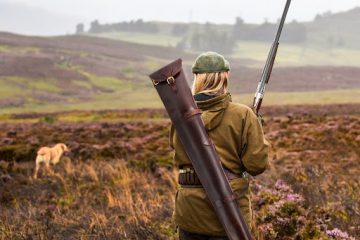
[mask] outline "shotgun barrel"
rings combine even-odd
[[[276,56],[279,44],[279,41],[285,21],[291,1],[292,0],[287,0],[283,13],[274,42],[273,43],[270,51],[264,68],[254,97],[253,106],[253,111],[257,114],[255,115],[259,115],[259,111],[262,103],[265,92],[266,86],[268,84],[272,71]]]

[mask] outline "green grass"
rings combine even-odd
[[[23,90],[21,87],[14,85],[16,86],[9,84],[10,79],[2,77],[0,79],[0,99],[3,99],[13,97],[22,96],[23,92]]]
[[[153,58],[148,57],[146,61],[144,62],[144,66],[150,71],[148,72],[153,71],[156,69],[159,69],[165,65],[166,65],[166,62],[163,61],[165,60]]]
[[[90,90],[92,88],[88,81],[80,80],[76,80],[72,81],[73,85],[80,88]]]
[[[52,102],[40,101],[33,98],[32,91],[35,90],[47,92],[51,91],[56,93],[59,89],[53,83],[51,79],[44,79],[41,81],[37,81],[30,79],[16,77],[6,78],[0,78],[0,99],[14,99],[20,96],[25,100],[25,104],[20,107],[4,107],[0,109],[0,113],[42,112],[53,112],[75,110],[88,110],[111,109],[131,109],[142,108],[161,107],[161,103],[159,98],[150,83],[150,81],[137,83],[132,82],[110,77],[99,76],[92,74],[81,72],[88,77],[88,81],[82,80],[75,80],[70,83],[77,87],[90,90],[93,89],[95,94],[91,99],[82,100],[75,95],[65,97],[67,102]],[[62,93],[58,93],[63,97]],[[98,88],[99,92],[95,89]]]
[[[161,100],[159,98],[156,94],[156,92],[147,93],[142,91],[139,91],[134,93],[114,94],[105,94],[97,96],[95,99],[84,101],[70,101],[66,103],[62,103],[56,104],[53,103],[49,104],[43,104],[32,102],[27,103],[21,107],[12,107],[0,109],[0,114],[11,113],[39,112],[56,112],[60,111],[83,110],[90,110],[113,109],[127,109],[150,108],[161,108],[162,106]]]
[[[86,75],[92,85],[97,87],[104,88],[108,89],[112,91],[116,91],[120,92],[122,91],[130,88],[131,89],[128,82],[112,77],[98,76],[92,74],[88,74],[88,72]]]
[[[59,68],[64,68],[78,72],[86,76],[87,80],[70,79],[69,88],[62,89],[56,79],[33,79],[22,77],[0,77],[0,100],[7,99],[17,99],[22,98],[26,103],[20,107],[8,107],[0,109],[0,113],[45,112],[52,112],[78,110],[123,109],[152,108],[163,108],[163,104],[147,77],[135,70],[139,68],[152,70],[160,68],[164,64],[164,60],[147,57],[142,62],[129,62],[118,69],[123,75],[123,79],[118,79],[114,77],[100,76],[86,72],[81,66],[58,65]],[[281,44],[279,50],[276,64],[283,65],[351,65],[356,66],[360,65],[360,51],[340,49],[325,50],[285,44]],[[292,93],[274,92],[266,93],[264,105],[296,104],[321,104],[344,103],[360,103],[360,89],[338,90],[315,92],[296,92]],[[270,48],[270,43],[252,42],[239,42],[233,57],[240,58],[249,58],[260,61],[258,67],[262,67]],[[117,33],[114,35],[133,41],[140,41],[150,43],[164,44],[169,40],[174,40],[172,36],[166,34],[158,35],[139,33]],[[61,99],[66,99],[62,102],[47,102],[33,95],[40,92],[58,94]],[[253,94],[234,94],[234,101],[248,104],[252,102]],[[73,89],[86,90],[83,96],[91,98],[86,100],[82,97],[75,94],[66,96],[66,89]],[[0,52],[8,47],[0,44]],[[191,65],[193,61],[185,63]]]
[[[360,66],[360,50],[344,48],[330,48],[324,45],[325,46],[310,44],[286,44],[280,41],[280,44],[276,60],[276,64],[283,66],[316,65],[352,66]],[[176,37],[169,34],[162,33],[158,34],[148,33],[124,32],[113,32],[109,33],[94,34],[95,36],[125,41],[142,44],[164,46],[175,46],[181,39],[181,37]],[[261,62],[252,66],[260,67],[266,59],[270,49],[271,43],[252,41],[239,41],[231,57],[236,58],[244,58],[258,61]]]
[[[27,82],[27,87],[30,89],[49,92],[54,93],[60,93],[61,91],[61,89],[57,86],[56,85],[56,80],[52,79],[47,79],[46,81],[40,80],[41,81],[31,80]]]
[[[5,45],[0,44],[0,52],[7,52],[24,53],[37,53],[41,50],[40,49],[35,47],[31,47],[21,46],[22,47],[16,46],[17,47]]]
[[[0,77],[0,99],[11,98],[20,98],[18,97],[27,98],[31,98],[34,90],[55,93],[61,92],[61,89],[56,85],[56,81],[53,79],[36,79],[20,77]]]
[[[135,75],[135,71],[133,66],[127,66],[129,67],[125,67],[121,69],[121,71],[125,76],[127,78],[133,78]]]
[[[115,40],[119,40],[136,43],[143,44],[151,45],[164,46],[176,46],[176,45],[181,39],[182,38],[166,34],[156,34],[148,33],[128,32],[110,32],[108,33],[90,34],[94,36],[107,38]]]
[[[154,88],[140,88],[136,91],[131,91],[120,93],[101,94],[91,100],[85,101],[72,100],[67,103],[53,104],[42,104],[34,102],[28,102],[25,106],[16,108],[14,107],[4,109],[0,109],[0,114],[20,113],[29,112],[52,112],[78,110],[91,110],[114,109],[127,109],[150,108],[163,108],[163,104],[156,92]],[[315,92],[294,92],[290,93],[280,92],[268,92],[265,96],[263,106],[278,105],[321,104],[335,104],[356,103],[360,103],[360,89],[353,89],[351,90],[339,90]],[[239,102],[250,106],[253,98],[253,94],[234,94],[232,96],[234,102]]]
[[[316,104],[337,104],[356,103],[360,103],[360,89],[352,89],[350,90],[335,90],[327,91],[305,92],[270,92],[266,93],[263,102],[263,106],[279,105],[283,105]],[[241,102],[250,106],[254,98],[254,94],[239,94],[235,95],[232,95],[233,101],[237,102]]]
[[[280,43],[276,60],[276,65],[287,66],[310,65],[323,65],[346,66],[356,66],[360,67],[360,50],[354,50],[343,48],[335,48],[331,49],[318,47],[309,47],[305,45],[295,45]],[[245,41],[238,43],[232,57],[237,58],[246,58],[256,60],[264,63],[270,50],[271,44],[262,42]]]

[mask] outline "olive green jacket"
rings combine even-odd
[[[203,111],[202,118],[209,135],[214,144],[223,166],[234,173],[241,175],[245,171],[254,176],[263,172],[268,167],[268,144],[264,137],[262,126],[256,116],[250,108],[241,104],[233,103],[230,94],[224,94],[208,100],[196,102],[199,108]],[[217,218],[204,190],[203,187],[179,186],[176,196],[174,214],[173,216],[176,224],[185,231],[213,236],[226,236],[224,230]],[[251,208],[249,186],[249,177],[235,179],[230,181],[231,186],[238,199],[243,214],[249,226],[251,226],[252,213]],[[176,165],[180,168],[191,166],[191,163],[185,152],[174,128],[171,125],[169,139],[171,148],[175,149],[173,158]]]

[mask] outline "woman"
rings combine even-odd
[[[222,56],[214,52],[207,52],[200,55],[196,60],[192,68],[194,75],[193,92],[195,100],[199,108],[203,111],[202,118],[209,135],[214,144],[232,188],[237,198],[244,217],[249,227],[251,227],[252,217],[248,174],[255,176],[263,172],[268,167],[268,144],[264,137],[262,127],[256,116],[250,108],[244,105],[232,102],[230,93],[228,91],[228,84],[230,67],[228,61]],[[179,188],[176,195],[174,217],[175,222],[179,228],[179,236],[181,240],[202,239],[228,239],[196,175],[179,139],[175,130],[171,126],[170,135],[170,146],[175,150],[174,160],[179,169]]]

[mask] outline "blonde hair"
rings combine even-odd
[[[205,93],[209,95],[219,95],[224,94],[228,92],[228,84],[229,72],[216,72],[214,73],[203,73],[195,74],[194,76],[194,80],[192,88],[192,93],[194,94]]]

